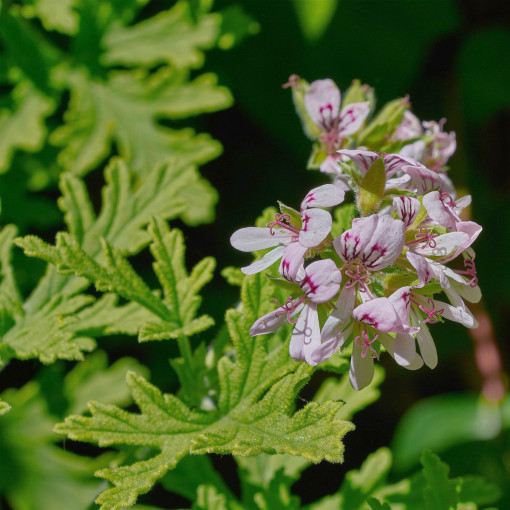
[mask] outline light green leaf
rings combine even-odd
[[[423,466],[423,474],[427,482],[427,486],[424,490],[424,497],[427,510],[455,510],[458,501],[455,488],[448,480],[449,467],[441,461],[437,455],[433,454],[427,449],[421,456],[421,462]]]
[[[343,400],[345,403],[339,410],[336,417],[340,419],[350,420],[358,412],[377,400],[380,395],[379,385],[384,381],[385,374],[384,369],[380,366],[375,366],[374,378],[371,384],[365,388],[359,391],[354,390],[350,383],[348,373],[343,374],[340,379],[330,378],[326,379],[319,389],[314,399],[318,402],[322,402],[328,400]]]
[[[46,31],[55,30],[68,35],[72,35],[76,33],[78,29],[79,18],[77,13],[74,9],[76,0],[34,0],[32,5],[24,6],[21,11],[22,15],[28,18],[37,16],[41,21]]]
[[[366,145],[370,146],[372,150],[376,150],[387,143],[387,135],[393,133],[395,129],[402,120],[405,110],[409,107],[408,102],[404,99],[397,99],[387,103],[359,135],[357,142],[358,145]]]
[[[289,481],[284,475],[282,471],[278,471],[271,480],[267,489],[266,490],[255,493],[254,500],[259,510],[297,510],[301,508],[300,501],[298,497],[291,494],[290,485]]]
[[[250,338],[249,329],[254,320],[270,307],[271,284],[261,274],[245,279],[242,290],[243,310],[230,310],[227,315],[227,322],[236,353],[235,361],[226,355],[218,362],[219,392],[217,410],[208,412],[191,410],[173,395],[164,395],[140,376],[130,373],[126,379],[141,413],[129,413],[116,407],[95,403],[88,404],[92,417],[71,416],[56,429],[74,440],[97,442],[101,446],[120,444],[143,445],[159,449],[160,453],[154,457],[126,466],[97,473],[116,485],[102,494],[98,500],[104,510],[116,510],[134,503],[138,494],[145,492],[186,454],[229,453],[236,455],[254,455],[258,453],[288,453],[301,456],[312,462],[324,460],[341,463],[343,456],[342,437],[353,425],[333,418],[340,405],[334,402],[308,404],[298,412],[294,412],[294,402],[296,395],[308,379],[313,369],[307,365],[299,365],[289,360],[287,344],[281,343],[286,330],[274,335],[273,342],[279,340],[275,349],[269,351],[268,338]]]
[[[384,484],[391,465],[391,453],[387,448],[382,448],[367,457],[359,471],[351,471],[347,473],[340,489],[343,504],[341,506],[342,510],[357,510],[376,489]]]
[[[83,182],[70,174],[64,174],[61,181],[63,196],[58,204],[63,208],[70,231],[76,234],[79,244],[68,234],[60,234],[61,244],[68,240],[86,263],[88,270],[98,270],[105,259],[98,240],[103,236],[112,250],[110,255],[119,253],[134,254],[149,242],[150,237],[145,228],[153,215],[169,218],[176,217],[187,205],[192,211],[193,205],[180,199],[180,190],[192,187],[199,179],[193,167],[171,163],[157,167],[135,189],[130,183],[129,171],[124,163],[116,158],[105,171],[106,185],[103,190],[103,206],[97,218],[91,207]],[[9,323],[10,330],[2,338],[6,345],[13,349],[15,356],[24,359],[37,357],[46,364],[58,359],[83,359],[82,351],[89,351],[96,345],[92,338],[120,332],[137,335],[141,324],[154,321],[154,315],[136,303],[118,306],[115,297],[110,296],[96,302],[92,296],[79,294],[91,284],[87,279],[72,275],[66,276],[58,274],[51,266],[30,297],[24,304],[15,324]],[[29,236],[17,241],[29,253],[38,254],[49,260],[60,260],[55,248],[33,236]],[[186,322],[186,331],[191,333],[207,326],[202,319],[199,323]],[[163,313],[157,297],[149,293],[144,297]],[[137,293],[138,286],[130,291]]]
[[[193,23],[189,10],[188,2],[179,1],[170,9],[139,23],[132,27],[123,27],[115,24],[106,35],[104,39],[106,50],[103,60],[106,65],[141,65],[150,67],[159,64],[167,63],[179,68],[198,68],[202,66],[204,61],[204,56],[201,50],[211,48],[218,37],[221,18],[218,14],[209,14],[201,16],[197,24]]]
[[[308,40],[313,41],[320,39],[327,29],[334,16],[338,4],[338,0],[317,0],[313,2],[302,0],[294,0],[293,2],[301,29],[304,35]]]
[[[7,413],[11,408],[11,406],[6,402],[0,399],[0,416]]]
[[[65,124],[53,132],[50,139],[52,143],[63,148],[59,156],[59,164],[78,175],[83,175],[103,161],[111,151],[111,144],[115,142],[122,157],[126,159],[139,176],[144,176],[158,163],[177,157],[185,162],[204,163],[218,156],[222,146],[207,135],[196,135],[190,128],[176,131],[158,124],[157,119],[177,119],[225,108],[232,104],[232,97],[227,89],[217,85],[217,78],[211,74],[204,74],[189,82],[189,71],[164,68],[150,75],[140,71],[111,73],[109,80],[105,82],[91,80],[85,73],[76,71],[69,74],[68,79],[71,90],[70,108],[65,115]]]
[[[241,286],[245,276],[239,268],[230,266],[221,270],[221,274],[227,281],[230,285],[235,286]]]
[[[83,510],[89,507],[101,485],[93,476],[94,471],[109,464],[113,459],[112,454],[108,453],[96,459],[91,459],[73,454],[54,445],[59,438],[51,432],[55,421],[47,412],[45,401],[41,394],[37,383],[32,381],[19,390],[11,389],[4,393],[5,398],[13,405],[11,411],[0,419],[0,493],[13,510],[35,509],[42,510]]]
[[[501,428],[510,427],[510,397],[506,398],[500,406],[483,401],[478,395],[463,393],[441,395],[420,401],[405,414],[395,432],[392,447],[395,458],[395,467],[399,470],[405,470],[410,468],[418,462],[422,450],[427,447],[433,448],[435,452],[440,452],[452,446],[469,441],[485,440],[498,434]]]
[[[87,409],[87,402],[94,398],[99,398],[106,403],[122,405],[129,405],[131,401],[130,395],[125,385],[125,378],[128,371],[134,371],[145,376],[148,376],[148,369],[132,358],[122,358],[108,367],[108,357],[104,351],[98,351],[86,357],[84,361],[76,365],[64,378],[63,391],[69,403],[68,413],[81,413]]]
[[[385,502],[386,503],[381,503],[377,500],[374,498],[369,498],[367,501],[370,506],[371,510],[391,510],[391,508],[389,504]]]
[[[12,95],[14,102],[12,111],[5,108],[0,108],[0,173],[8,169],[15,151],[20,150],[34,152],[42,148],[47,132],[44,122],[46,117],[52,113],[54,109],[53,101],[25,83],[23,83],[14,89]]]

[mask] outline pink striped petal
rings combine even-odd
[[[285,248],[279,270],[280,274],[285,278],[292,281],[295,281],[299,270],[304,262],[304,255],[308,248],[297,242],[289,243]]]
[[[326,184],[311,190],[307,195],[301,204],[301,210],[303,210],[312,207],[333,207],[343,202],[345,194],[344,189],[339,186],[332,184]]]
[[[357,132],[358,131],[368,115],[370,111],[370,102],[357,102],[355,103],[351,103],[344,107],[341,112],[339,117],[338,134],[343,137],[346,137]]]
[[[330,213],[322,209],[313,208],[305,210],[302,213],[303,224],[299,236],[299,243],[308,248],[315,247],[323,241],[331,231],[332,221]]]
[[[340,91],[334,82],[330,79],[324,79],[312,82],[304,97],[304,103],[308,114],[315,124],[319,125],[324,129],[329,129],[333,127],[337,121],[340,109],[341,96]]]
[[[336,152],[341,155],[346,156],[352,160],[357,166],[361,172],[363,176],[365,175],[368,170],[377,159],[381,157],[380,153],[375,152],[355,149],[355,150],[343,149]]]
[[[404,224],[406,228],[410,226],[414,221],[418,215],[421,207],[420,201],[415,198],[404,196],[398,196],[393,199],[393,205],[396,210],[398,215],[400,219]]]
[[[369,355],[362,357],[362,349],[354,341],[349,373],[350,382],[354,389],[359,391],[369,385],[373,379],[374,369],[374,365],[373,358]]]
[[[312,302],[317,303],[323,303],[332,299],[337,294],[340,287],[342,276],[340,271],[332,259],[326,259],[314,262],[305,268],[306,276],[299,283],[303,291]]]

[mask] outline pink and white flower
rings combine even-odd
[[[267,268],[281,258],[280,273],[291,280],[295,278],[298,270],[302,264],[307,253],[311,254],[324,248],[320,245],[326,241],[331,231],[332,221],[331,214],[320,207],[331,207],[343,202],[345,193],[343,189],[332,184],[325,184],[310,191],[301,204],[300,225],[294,224],[295,220],[288,214],[275,214],[275,220],[262,227],[249,227],[238,230],[231,237],[230,241],[233,247],[241,251],[250,252],[275,247],[275,249],[267,253],[260,259],[241,269],[246,274],[254,274]]]
[[[368,115],[370,110],[369,102],[357,102],[348,104],[341,109],[341,92],[331,79],[313,81],[304,98],[304,103],[308,114],[312,120],[321,130],[320,142],[328,155],[320,167],[321,171],[328,173],[338,173],[338,167],[337,163],[340,159],[336,152],[343,144],[344,140],[358,131]]]
[[[292,358],[298,361],[303,360],[311,363],[310,354],[314,347],[320,344],[321,338],[317,306],[334,298],[340,287],[342,276],[340,271],[331,259],[327,259],[314,262],[305,268],[301,267],[295,280],[299,287],[302,294],[295,298],[289,297],[283,305],[279,303],[280,307],[257,320],[250,329],[250,336],[272,333],[283,325],[286,321],[295,324],[289,347],[289,351]],[[299,313],[299,317],[295,322],[290,319]]]

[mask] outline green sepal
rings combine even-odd
[[[301,290],[298,284],[295,283],[287,280],[283,278],[273,277],[268,274],[267,276],[274,285],[291,293],[295,293],[296,292],[301,293]]]
[[[373,88],[365,84],[361,84],[360,80],[355,79],[350,86],[343,95],[342,108],[349,104],[357,102],[363,102],[368,101],[370,105],[370,110],[372,111],[375,105],[375,96]]]
[[[282,214],[287,214],[290,216],[292,224],[299,229],[301,229],[302,225],[302,219],[300,213],[294,209],[286,205],[279,201],[278,200],[279,207]]]
[[[389,295],[402,287],[411,285],[417,283],[416,276],[408,273],[407,274],[397,273],[393,273],[389,274],[386,274],[380,279],[385,295]]]
[[[345,231],[351,228],[353,219],[356,217],[356,207],[354,203],[348,204],[343,204],[335,209],[334,214],[334,218],[332,228],[332,234],[334,238],[335,238]]]
[[[313,148],[312,153],[311,153],[307,162],[307,170],[316,170],[320,168],[320,166],[327,156],[327,152],[322,149],[319,144]]]
[[[382,158],[378,158],[369,169],[363,178],[357,196],[357,205],[360,212],[365,216],[374,213],[378,211],[383,197],[386,180],[384,162]]]
[[[408,109],[408,103],[403,97],[395,100],[388,102],[365,129],[360,134],[358,141],[358,145],[366,145],[375,148],[374,145],[385,143],[388,135],[391,135],[402,120],[405,110]]]
[[[443,290],[439,283],[429,283],[424,286],[420,288],[416,288],[412,290],[414,293],[427,296],[427,295],[431,295],[436,294],[443,292]]]
[[[296,75],[292,75],[289,79],[290,86],[292,93],[292,97],[296,112],[300,118],[303,129],[306,136],[311,139],[314,140],[318,139],[321,133],[320,129],[312,120],[308,114],[304,102],[304,97],[310,86],[308,82],[302,78]]]

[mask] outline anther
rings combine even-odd
[[[371,344],[378,338],[377,333],[371,341],[366,331],[367,330],[363,330],[361,336],[357,336],[354,340],[357,346],[363,349],[361,354],[362,358],[365,358],[370,350],[371,356],[373,359],[377,358],[377,353]]]
[[[291,226],[291,218],[289,214],[283,214],[275,213],[275,221],[267,223],[266,227],[270,229],[270,234],[275,235],[274,227],[278,226],[281,227],[297,235],[300,233],[297,230]]]
[[[437,318],[435,314],[442,314],[444,311],[444,309],[436,310],[435,308],[434,301],[430,298],[428,298],[427,301],[431,307],[431,310],[427,309],[424,305],[419,305],[420,310],[421,310],[428,315],[426,319],[422,322],[426,323],[433,324],[437,323]]]

